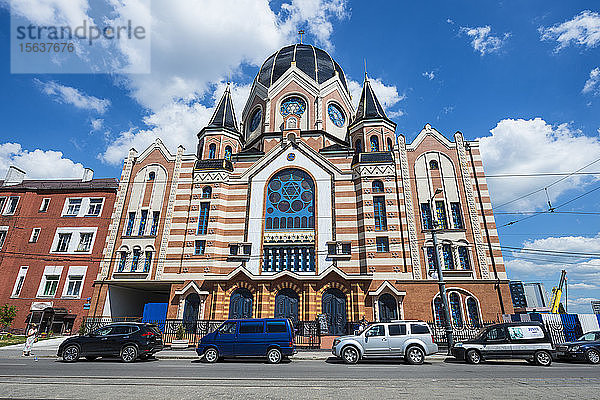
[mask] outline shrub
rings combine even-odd
[[[12,324],[16,316],[17,312],[17,308],[14,306],[9,306],[8,304],[4,304],[0,309],[0,327],[7,330]]]

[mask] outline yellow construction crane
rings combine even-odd
[[[550,313],[556,314],[558,312],[562,294],[566,279],[566,270],[562,270],[560,279],[559,286],[552,289],[552,297],[550,303]]]

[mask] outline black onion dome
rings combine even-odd
[[[337,72],[346,91],[348,90],[345,76],[341,67],[332,58],[327,52],[311,45],[301,44],[296,44],[284,47],[269,57],[263,64],[257,76],[257,80],[263,85],[268,88],[282,76],[291,66],[291,62],[295,60],[297,69],[298,68],[320,84],[334,77]]]

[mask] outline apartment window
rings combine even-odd
[[[429,203],[421,203],[421,212],[423,228],[425,230],[429,230],[433,229],[433,223],[431,211],[431,207],[430,207]]]
[[[203,235],[207,234],[207,229],[209,217],[209,203],[201,203],[200,206],[200,212],[198,229],[198,233],[199,235]]]
[[[328,254],[331,255],[336,255],[337,253],[337,244],[335,243],[329,243],[328,246]]]
[[[21,293],[24,282],[28,268],[27,266],[24,266],[20,268],[15,285],[13,289],[12,297],[19,297]]]
[[[383,182],[379,180],[375,180],[372,184],[372,192],[375,193],[383,193],[384,191],[384,187]]]
[[[383,196],[377,196],[373,198],[374,210],[375,230],[382,231],[387,230],[387,220],[386,213],[385,200]]]
[[[54,250],[57,252],[65,252],[69,249],[68,248],[72,235],[72,233],[59,233],[59,237],[56,249]]]
[[[459,259],[460,259],[461,269],[466,270],[471,270],[471,267],[469,255],[469,251],[467,247],[461,246],[462,247],[458,247],[458,251]]]
[[[377,252],[389,252],[389,241],[388,237],[377,237],[376,240],[376,244]]]
[[[73,297],[79,297],[80,294],[83,281],[83,276],[81,275],[70,275],[68,276],[67,285],[66,296]]]
[[[250,255],[251,253],[251,244],[245,244],[242,246],[244,255]]]
[[[453,221],[453,228],[456,229],[464,229],[464,224],[463,222],[461,210],[460,203],[456,202],[452,202],[451,205],[451,209]]]
[[[3,244],[5,241],[7,234],[7,230],[0,230],[0,249],[2,249]]]
[[[445,269],[450,270],[454,270],[455,268],[451,245],[447,244],[446,244],[442,246],[443,260],[444,258],[444,265]]]
[[[205,240],[196,240],[195,243],[195,249],[194,254],[197,255],[201,255],[205,253]]]
[[[77,216],[81,207],[82,201],[82,199],[68,199],[68,205],[67,210],[65,215],[70,216]]]
[[[4,213],[6,215],[12,215],[16,212],[17,204],[18,206],[19,197],[11,197],[8,199],[8,203],[5,208]]]
[[[120,254],[119,262],[117,272],[123,272],[125,268],[127,260],[127,252],[125,251],[121,251]]]
[[[0,211],[1,213],[6,203],[6,197],[0,197]]]
[[[58,284],[60,277],[59,275],[47,275],[46,274],[45,279],[44,287],[42,295],[51,297],[55,296],[58,285]]]
[[[131,236],[133,231],[133,227],[134,227],[136,213],[134,212],[130,212],[129,215],[126,231],[126,236]]]
[[[40,207],[39,212],[47,212],[50,202],[51,199],[49,198],[45,198],[41,200],[43,201],[42,202]]]
[[[87,215],[92,216],[96,216],[100,215],[102,207],[103,202],[103,198],[98,198],[94,199],[90,199],[90,202]]]
[[[341,250],[342,254],[347,255],[351,254],[351,243],[342,243]]]
[[[141,213],[141,218],[139,227],[138,236],[144,236],[146,224],[147,223],[148,211],[149,210],[142,210]]]
[[[435,269],[437,269],[437,258],[435,252],[435,248],[433,247],[426,247],[428,265],[430,270]]]
[[[157,232],[159,222],[160,212],[158,211],[154,211],[153,214],[152,224],[150,232],[150,235],[154,236]]]
[[[86,252],[90,251],[91,246],[93,237],[93,233],[80,233],[80,239],[77,250],[79,252]]]
[[[438,227],[442,229],[446,229],[448,228],[446,212],[445,206],[443,201],[437,201],[435,202],[436,206],[436,214],[438,225]]]
[[[134,249],[133,251],[133,255],[132,262],[131,271],[134,272],[137,270],[139,262],[139,259],[141,255],[141,251],[138,249]]]
[[[237,244],[231,244],[229,245],[230,255],[234,256],[238,255],[239,247],[239,245]]]
[[[152,260],[152,255],[153,255],[152,251],[146,251],[145,254],[144,267],[143,272],[148,272],[150,269],[151,264]]]
[[[38,241],[39,235],[41,231],[41,228],[33,228],[32,231],[29,242],[31,243],[35,243]]]

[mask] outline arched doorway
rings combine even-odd
[[[346,296],[338,289],[331,288],[325,291],[322,297],[322,311],[327,317],[328,327],[330,335],[339,335],[346,334]]]
[[[298,320],[299,308],[299,298],[297,294],[293,290],[285,288],[278,292],[275,298],[275,318],[289,318],[295,325]]]
[[[230,299],[229,314],[229,319],[243,319],[252,317],[252,306],[253,300],[252,295],[248,289],[243,288],[239,288],[234,291],[231,295]]]
[[[398,309],[396,300],[391,294],[385,293],[379,297],[378,301],[379,307],[379,321],[384,322],[389,322],[398,319]]]
[[[186,332],[195,332],[199,313],[200,307],[200,298],[197,293],[192,293],[187,296],[185,300],[183,318],[183,322]]]

